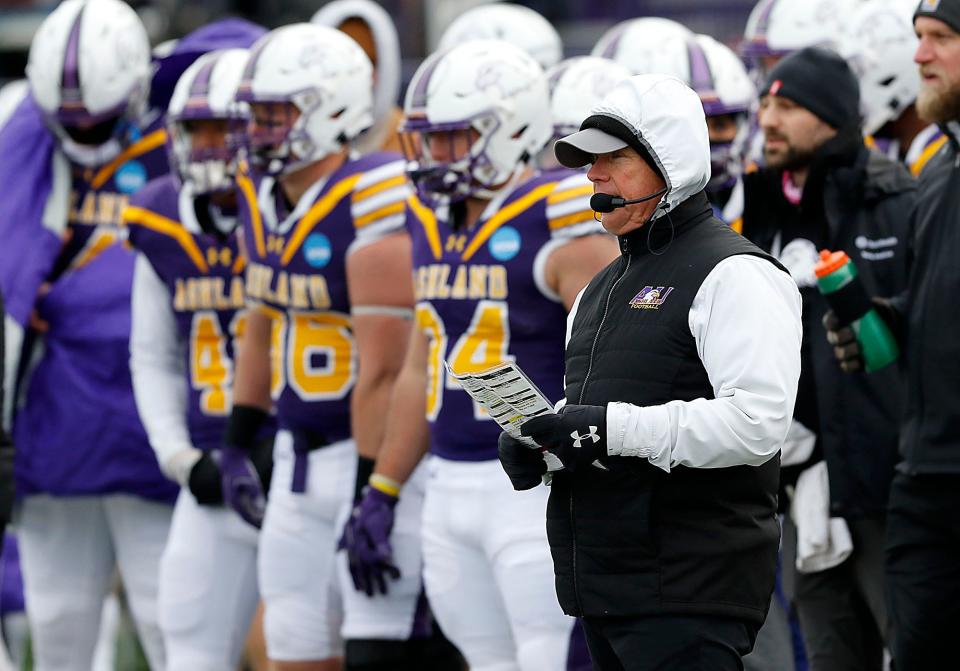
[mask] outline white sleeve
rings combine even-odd
[[[761,465],[778,453],[790,427],[800,373],[801,301],[798,289],[791,277],[760,257],[739,255],[723,260],[708,275],[694,299],[689,315],[689,326],[716,398],[669,402],[660,406],[640,407],[624,403],[609,403],[607,412],[608,454],[643,457],[666,472],[678,464],[695,468],[719,468],[740,465]]]
[[[137,254],[132,291],[132,316],[130,345],[131,359],[130,364],[136,405],[161,469],[167,477],[185,486],[191,469],[202,454],[191,443],[186,420],[187,412],[186,374],[183,353],[169,291],[144,254]]]

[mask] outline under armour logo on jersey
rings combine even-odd
[[[600,436],[596,433],[598,428],[597,426],[591,425],[589,428],[589,432],[585,435],[581,436],[578,431],[574,431],[570,434],[574,441],[574,446],[578,448],[582,447],[582,442],[588,439],[592,439],[593,444],[600,441]]]

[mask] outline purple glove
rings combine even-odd
[[[351,576],[356,589],[372,597],[375,593],[388,594],[386,575],[395,580],[401,575],[393,560],[389,537],[394,525],[394,509],[399,499],[367,485],[361,500],[354,507],[338,545],[338,549],[346,549]]]
[[[245,450],[235,447],[225,446],[219,452],[219,464],[224,503],[235,511],[244,520],[255,527],[260,528],[264,516],[266,500],[258,474]]]

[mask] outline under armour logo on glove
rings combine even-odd
[[[567,405],[562,408],[559,414],[547,414],[529,419],[521,427],[521,434],[533,438],[537,443],[558,457],[566,469],[573,471],[586,466],[606,456],[606,410],[605,406],[580,405]]]
[[[596,433],[598,426],[590,426],[589,428],[590,432],[584,436],[579,435],[576,431],[572,432],[571,436],[574,440],[574,447],[579,448],[582,446],[582,441],[583,441],[589,438],[595,443],[600,442],[600,436]]]

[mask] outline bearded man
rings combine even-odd
[[[956,336],[960,321],[955,298],[960,287],[960,233],[957,226],[960,190],[960,0],[923,0],[914,15],[914,25],[919,41],[914,58],[920,69],[921,87],[916,106],[922,119],[940,125],[949,139],[921,175],[912,223],[912,257],[907,291],[888,303],[891,309],[880,311],[901,338],[905,376],[905,410],[900,432],[900,462],[891,488],[886,545],[886,574],[889,606],[895,633],[892,650],[898,671],[940,668],[953,654],[953,634],[960,619],[960,529],[955,520],[960,505],[960,343]],[[828,335],[845,370],[858,370],[863,363],[852,331],[835,327]]]
[[[799,615],[812,671],[839,669],[871,671],[882,667],[884,643],[889,644],[890,632],[884,592],[884,558],[885,512],[896,461],[901,378],[895,365],[871,375],[844,375],[824,335],[822,320],[829,307],[818,289],[814,271],[821,249],[843,250],[853,259],[869,295],[894,295],[906,289],[908,225],[916,194],[913,178],[901,163],[865,148],[860,126],[858,82],[846,61],[832,51],[808,47],[785,58],[770,73],[761,93],[758,118],[764,137],[765,168],[744,176],[743,235],[784,264],[801,290],[804,333],[799,387],[792,430],[782,454],[782,484],[797,484],[791,502],[798,539],[795,603]],[[806,551],[828,513],[849,530],[852,552],[817,555]],[[810,494],[818,494],[824,519],[816,521],[798,512],[811,508]],[[828,486],[815,490],[805,485],[818,480]]]

